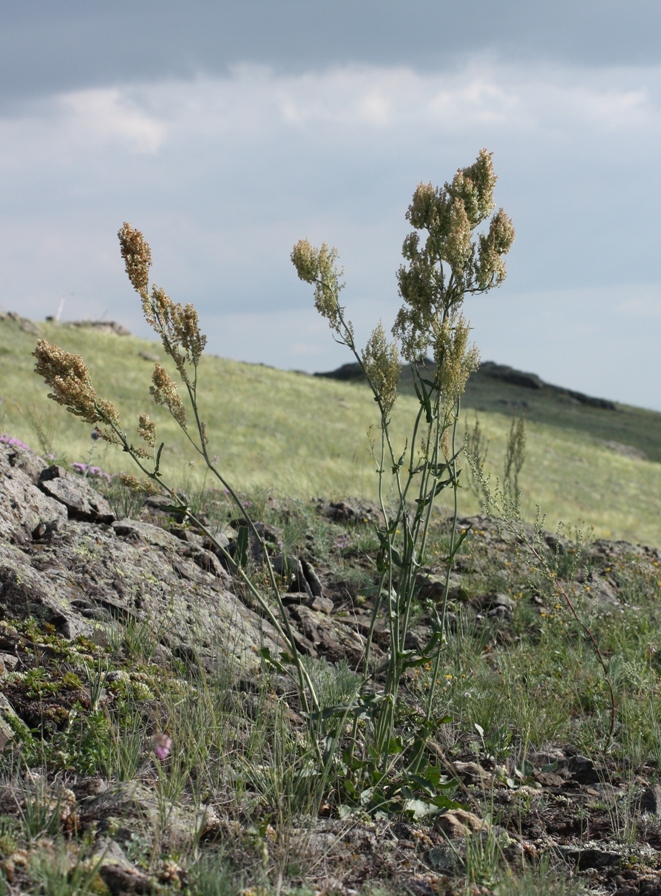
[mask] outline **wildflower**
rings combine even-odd
[[[365,348],[362,353],[362,359],[366,374],[376,398],[386,416],[390,413],[397,397],[397,388],[401,372],[401,365],[399,359],[399,354],[396,344],[388,342],[381,322],[379,322],[369,339]]]
[[[188,382],[184,364],[188,363],[196,367],[206,344],[206,337],[200,333],[197,311],[192,304],[182,305],[172,301],[162,289],[154,285],[149,294],[149,271],[152,261],[151,250],[142,233],[126,222],[118,233],[121,253],[125,261],[127,275],[136,292],[140,295],[145,319],[161,338],[166,353],[173,359],[182,378]]]
[[[430,184],[420,184],[414,194],[406,216],[417,231],[428,231],[424,242],[416,231],[405,237],[402,252],[407,264],[399,269],[397,276],[404,303],[397,315],[392,334],[401,340],[403,357],[413,363],[425,356],[430,345],[435,346],[443,335],[441,329],[454,308],[460,305],[466,293],[481,293],[501,284],[505,277],[504,257],[509,250],[514,238],[514,227],[502,208],[492,217],[487,233],[473,239],[475,228],[490,215],[494,208],[493,195],[496,179],[490,154],[483,149],[474,164],[457,172],[452,182],[437,190]]]
[[[91,424],[102,423],[112,426],[119,426],[119,415],[112,403],[99,398],[93,386],[89,371],[81,357],[63,350],[59,346],[48,343],[46,339],[40,339],[33,354],[36,359],[35,372],[43,377],[47,384],[53,391],[47,396],[65,407],[70,412]],[[100,430],[102,437],[110,441],[112,438],[109,433]]]
[[[480,356],[476,346],[468,343],[470,328],[464,316],[451,314],[441,324],[436,319],[432,323],[434,360],[437,367],[441,390],[448,405],[454,405],[463,392],[470,374],[478,368],[480,363]]]
[[[118,233],[122,256],[125,260],[126,272],[133,287],[146,301],[149,281],[149,271],[152,261],[151,250],[142,233],[132,227],[129,223],[125,222]]]
[[[164,761],[170,754],[172,743],[172,739],[167,734],[161,733],[157,733],[152,739],[154,753],[159,760]]]
[[[339,293],[345,284],[339,282],[344,271],[336,266],[338,254],[337,249],[328,247],[324,242],[319,250],[314,248],[308,240],[300,240],[294,247],[291,258],[300,279],[315,286],[315,306],[318,312],[329,321],[330,327],[336,331],[340,329],[342,309],[339,303]]]
[[[81,475],[85,478],[91,478],[104,479],[108,482],[112,481],[111,475],[103,471],[100,467],[80,462],[74,462],[71,466],[75,472]]]
[[[152,376],[152,384],[150,391],[156,403],[167,407],[170,411],[173,417],[182,428],[186,430],[186,413],[181,398],[178,393],[176,385],[167,372],[161,365],[156,364]]]
[[[154,421],[151,421],[148,415],[143,414],[139,416],[138,434],[146,443],[152,447],[154,447],[155,441],[155,429],[156,425]]]
[[[5,433],[0,434],[0,443],[5,445],[14,446],[30,451],[31,449],[24,443],[17,438],[9,435]]]

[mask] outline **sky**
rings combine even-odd
[[[344,304],[362,342],[380,319],[390,327],[400,303],[395,275],[408,229],[404,214],[419,181],[441,185],[488,147],[499,177],[495,200],[513,218],[517,238],[508,259],[508,277],[502,288],[466,301],[465,311],[483,358],[538,373],[546,382],[661,411],[661,165],[661,4],[656,0],[314,0],[103,0],[0,0],[0,307],[38,320],[61,311],[61,319],[118,320],[138,335],[150,335],[125,274],[115,235],[124,220],[141,229],[153,248],[153,280],[175,300],[195,304],[212,354],[290,369],[324,372],[352,360],[315,313],[310,288],[299,281],[288,255],[300,237],[337,246],[345,272]]]

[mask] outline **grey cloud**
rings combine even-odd
[[[244,61],[272,66],[276,71],[300,71],[350,63],[411,66],[421,71],[452,67],[467,54],[489,52],[506,61],[547,60],[589,66],[651,64],[661,60],[661,4],[656,0],[498,0],[331,0],[198,0],[185,4],[177,0],[62,0],[50,4],[42,0],[0,1],[0,79],[4,109],[27,98],[55,92],[141,80],[192,77],[200,73],[226,74],[230,66]]]

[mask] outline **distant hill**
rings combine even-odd
[[[596,535],[661,546],[661,414],[585,397],[547,385],[533,375],[486,363],[469,381],[458,439],[478,409],[483,436],[489,443],[487,471],[501,477],[510,419],[515,412],[526,413],[527,458],[520,478],[523,514],[532,520],[539,505],[550,530],[560,521],[593,527]],[[374,499],[378,483],[366,433],[370,425],[378,426],[378,413],[368,389],[347,370],[330,378],[296,373],[204,355],[200,371],[200,407],[208,428],[211,452],[218,454],[223,473],[255,503],[264,502],[269,494],[340,499],[351,497]],[[71,469],[71,464],[92,463],[108,473],[135,471],[124,453],[90,438],[92,429],[46,398],[47,388],[34,373],[33,351],[39,335],[85,358],[100,394],[115,403],[129,432],[134,434],[139,415],[146,412],[157,422],[157,438],[165,443],[161,464],[169,477],[193,497],[211,484],[199,459],[165,410],[155,405],[148,393],[153,364],[160,359],[172,372],[159,344],[132,336],[111,322],[33,322],[16,314],[0,313],[0,439],[14,437]],[[405,446],[418,405],[411,394],[411,371],[405,371],[401,395],[392,418],[393,444]],[[480,508],[470,488],[463,488],[460,497],[461,513],[472,514]],[[641,459],[640,451],[657,463]]]
[[[546,383],[537,374],[520,371],[511,367],[487,361],[470,377],[462,402],[463,408],[483,412],[504,414],[510,417],[515,413],[522,414],[529,421],[583,432],[605,443],[607,447],[626,456],[644,458],[661,463],[661,413],[618,403]],[[330,372],[318,373],[314,375],[346,382],[362,382],[364,377],[358,363],[350,363]],[[411,369],[407,364],[403,369],[400,387],[401,394],[414,394]],[[433,370],[433,362],[426,360],[426,364]]]

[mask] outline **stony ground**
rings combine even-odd
[[[286,726],[289,750],[301,741],[303,724],[289,682],[261,668],[257,647],[279,650],[278,637],[227,571],[209,539],[175,518],[164,499],[140,500],[126,519],[82,479],[15,446],[4,446],[0,454],[0,704],[3,777],[0,789],[0,852],[6,892],[144,892],[178,890],[194,893],[357,892],[380,886],[390,893],[558,893],[579,890],[621,896],[661,894],[661,789],[654,731],[640,722],[638,750],[632,749],[633,716],[619,716],[614,741],[603,751],[609,711],[599,677],[580,679],[567,654],[559,656],[557,678],[549,682],[534,677],[545,651],[561,651],[563,637],[576,644],[576,631],[517,539],[484,517],[461,520],[473,532],[451,578],[451,624],[457,644],[472,639],[486,689],[480,698],[491,711],[489,728],[474,722],[460,696],[478,677],[477,667],[445,674],[450,721],[430,744],[429,751],[453,785],[458,807],[428,819],[382,814],[375,817],[335,799],[332,787],[314,817],[285,805],[286,781],[274,782],[275,750],[252,746],[260,717],[273,717]],[[352,669],[359,664],[373,604],[376,508],[354,501],[320,502],[304,511],[266,499],[260,508],[261,530],[281,579],[284,597],[301,651],[313,659]],[[614,655],[617,631],[647,627],[622,664],[622,705],[632,706],[656,680],[659,631],[654,614],[660,554],[654,550],[601,541],[587,544],[581,562],[563,586],[602,635],[606,656]],[[575,700],[552,730],[559,736],[536,742],[498,700],[512,685],[510,657],[526,648],[532,658],[516,682],[532,715],[547,716],[555,694],[574,679]],[[430,624],[425,607],[440,599],[444,571],[440,563],[421,571],[419,611],[411,631],[410,647],[422,642]],[[221,724],[200,734],[197,754],[186,763],[182,717],[223,717],[223,751],[215,748]],[[236,539],[240,521],[206,507],[199,512],[229,546]],[[549,535],[546,545],[559,573],[571,564],[574,542]],[[410,707],[425,689],[424,671],[405,681]],[[211,681],[223,667],[222,702],[213,704]],[[257,764],[252,772],[228,759],[234,750]],[[377,655],[386,646],[387,630],[381,621],[376,628]],[[159,737],[174,741],[159,759]],[[252,544],[252,561],[259,576],[259,548]],[[446,536],[439,522],[439,553]]]

